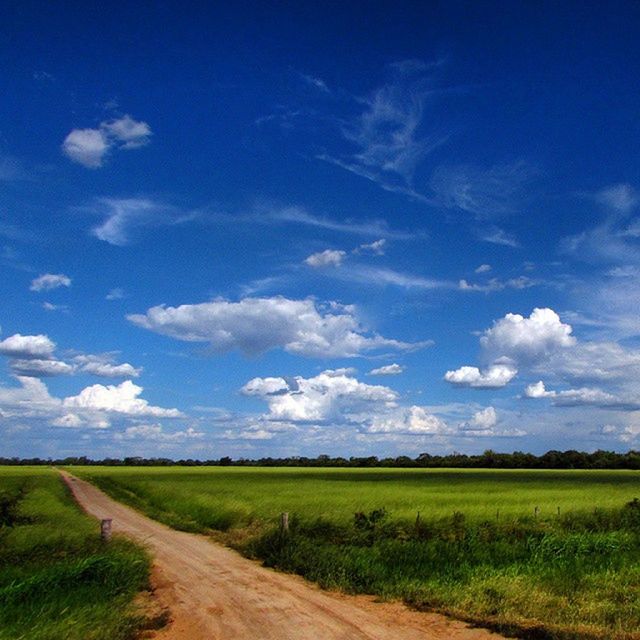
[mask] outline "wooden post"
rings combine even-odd
[[[499,509],[497,509],[496,514],[496,520],[499,520],[500,513]]]
[[[560,516],[560,506],[558,506],[557,509],[557,515]]]
[[[112,519],[101,519],[101,538],[104,542],[108,542],[111,538],[112,532]]]
[[[420,517],[420,513],[418,510],[415,523],[416,524],[416,528],[418,528],[420,525],[421,518]]]
[[[534,517],[537,518],[538,516],[539,508],[537,505],[534,509]]]
[[[287,512],[283,512],[282,514],[281,512],[280,523],[280,530],[282,534],[287,534],[289,531],[289,513]]]

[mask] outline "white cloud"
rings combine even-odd
[[[547,391],[543,381],[538,381],[538,382],[529,384],[525,389],[524,393],[526,398],[534,398],[553,397],[555,394],[555,392]]]
[[[69,413],[61,416],[51,421],[52,426],[71,428],[78,428],[86,425],[85,421],[76,414]]]
[[[501,388],[507,385],[517,374],[517,369],[511,364],[503,364],[497,363],[493,364],[483,371],[476,367],[470,366],[463,366],[456,370],[451,370],[446,372],[444,378],[446,381],[458,386],[464,386],[481,389]]]
[[[497,165],[488,169],[484,169],[466,165],[439,168],[433,173],[430,186],[444,206],[459,209],[473,214],[477,219],[487,219],[512,213],[516,211],[523,197],[523,189],[533,176],[533,170],[521,161],[511,164]]]
[[[516,237],[513,234],[509,233],[503,229],[496,227],[492,227],[485,230],[480,233],[480,239],[483,241],[503,246],[507,246],[513,248],[519,248],[520,244]]]
[[[494,358],[507,357],[517,361],[521,359],[534,360],[550,354],[557,350],[576,345],[576,339],[571,335],[572,329],[571,325],[562,323],[557,313],[550,308],[535,308],[528,318],[518,314],[508,313],[501,319],[494,323],[493,327],[485,331],[480,340],[481,345],[484,351]]]
[[[142,368],[137,368],[128,363],[117,364],[113,362],[113,356],[110,354],[103,354],[99,355],[78,355],[72,359],[76,363],[78,372],[87,373],[102,377],[137,377],[142,373]]]
[[[364,108],[358,116],[348,121],[341,121],[340,126],[342,137],[355,148],[351,155],[338,155],[322,154],[317,157],[374,182],[387,191],[397,192],[419,200],[429,200],[412,188],[414,171],[422,159],[446,140],[446,135],[422,135],[420,131],[427,99],[434,96],[435,92],[426,73],[428,65],[418,63],[409,65],[389,65],[390,80],[365,97],[356,99]]]
[[[34,335],[27,335],[15,334],[0,342],[0,354],[17,358],[34,358],[47,359],[51,357],[55,349],[55,343],[48,338],[48,336],[42,334]]]
[[[640,202],[640,197],[635,189],[630,184],[616,184],[603,189],[595,194],[596,200],[607,207],[621,213],[630,213]]]
[[[525,397],[533,399],[550,398],[554,405],[568,407],[589,405],[604,408],[614,408],[625,411],[640,411],[640,402],[635,395],[626,398],[597,388],[589,388],[585,387],[558,391],[552,390],[547,390],[543,381],[528,385],[525,389]]]
[[[51,359],[42,359],[30,358],[28,359],[18,359],[10,361],[10,367],[13,373],[24,376],[41,377],[67,375],[71,375],[75,372],[75,368],[67,363],[62,361]]]
[[[328,249],[321,252],[315,253],[307,257],[304,262],[308,265],[315,268],[331,266],[335,267],[339,267],[342,263],[346,255],[346,252],[341,250],[332,250]]]
[[[74,129],[68,134],[63,143],[62,148],[64,153],[73,161],[93,169],[101,167],[104,159],[108,152],[111,146],[104,132],[98,129]]]
[[[71,279],[67,276],[63,274],[43,274],[31,282],[30,290],[35,292],[48,291],[61,287],[71,287]]]
[[[367,243],[361,244],[358,248],[354,250],[354,253],[368,253],[379,256],[384,255],[386,243],[386,239],[382,238],[371,243]]]
[[[100,123],[99,128],[74,129],[68,134],[62,145],[63,153],[72,160],[88,168],[95,169],[101,167],[108,154],[114,149],[134,149],[145,145],[150,141],[151,129],[147,123],[135,120],[128,115],[121,118]]]
[[[409,239],[413,238],[415,234],[390,229],[385,220],[368,220],[357,222],[350,220],[337,220],[330,218],[318,216],[299,206],[281,207],[264,207],[259,207],[252,215],[245,217],[247,221],[264,224],[281,223],[296,224],[348,234],[364,236],[375,236],[386,238]],[[232,218],[237,221],[238,215]]]
[[[5,417],[34,417],[47,416],[60,409],[60,401],[50,395],[46,386],[42,381],[36,378],[24,376],[15,376],[21,387],[0,387],[0,406]]]
[[[429,412],[425,407],[417,406],[411,406],[391,413],[387,415],[375,415],[370,426],[366,429],[368,433],[377,434],[385,433],[392,434],[422,435],[428,436],[451,434],[451,430],[444,420]]]
[[[484,431],[491,430],[498,424],[498,418],[497,413],[494,407],[489,406],[474,413],[472,419],[460,425],[460,428],[465,431]]]
[[[67,305],[54,304],[46,301],[42,303],[42,308],[48,311],[53,312],[58,311],[63,312],[67,312],[69,308]]]
[[[246,395],[254,395],[264,400],[269,405],[269,413],[263,417],[271,421],[324,423],[325,422],[358,422],[377,408],[383,408],[395,405],[397,394],[387,387],[362,383],[340,371],[327,370],[316,376],[308,379],[298,376],[288,381],[283,378],[257,378],[250,381],[243,387],[242,392]]]
[[[145,145],[149,143],[152,133],[150,127],[146,122],[134,120],[131,116],[126,115],[121,118],[101,123],[100,128],[106,133],[107,138],[111,140],[113,145],[116,145],[123,149],[134,149]]]
[[[462,291],[473,292],[481,292],[488,293],[510,289],[521,290],[535,286],[539,283],[525,276],[519,276],[518,278],[514,278],[504,281],[494,278],[483,284],[471,283],[464,279],[459,280],[458,288]]]
[[[196,214],[182,212],[170,205],[146,198],[126,198],[122,199],[106,198],[96,199],[94,206],[90,208],[91,212],[104,217],[103,223],[91,230],[92,235],[99,239],[116,246],[124,246],[130,243],[134,232],[146,227],[172,226],[193,220]]]
[[[138,440],[143,440],[159,442],[180,442],[193,439],[200,439],[204,436],[203,432],[199,431],[192,427],[183,430],[171,432],[166,432],[160,424],[143,424],[131,426],[126,428],[123,434],[119,434],[117,439]]]
[[[149,405],[148,401],[138,397],[142,393],[143,388],[127,380],[118,385],[110,385],[106,386],[98,384],[83,389],[78,395],[65,398],[63,402],[64,407],[70,409],[80,409],[120,413],[129,416],[147,416],[173,418],[182,417],[182,413],[176,409],[168,409]]]
[[[384,349],[408,350],[423,346],[385,338],[376,334],[367,334],[357,319],[354,307],[330,303],[320,306],[313,299],[293,300],[282,297],[266,298],[244,298],[239,303],[221,300],[205,303],[175,307],[158,306],[150,308],[145,314],[135,314],[127,316],[130,321],[139,326],[163,335],[190,342],[208,342],[214,352],[224,352],[237,349],[247,354],[257,354],[276,348],[282,348],[287,352],[308,357],[353,357],[369,351]]]
[[[456,285],[452,282],[427,278],[421,276],[400,272],[392,269],[380,267],[372,267],[364,265],[354,265],[331,273],[333,277],[343,280],[377,286],[385,286],[389,285],[409,289],[422,289],[426,290],[441,289],[455,289]]]
[[[486,273],[492,270],[492,267],[488,264],[483,264],[481,265],[475,269],[475,273],[479,274]]]
[[[372,369],[368,374],[373,376],[378,375],[396,375],[400,374],[404,371],[404,367],[396,363],[392,363],[394,364],[387,365],[377,368]]]
[[[111,301],[115,300],[119,300],[125,298],[125,291],[121,288],[115,288],[111,289],[105,297],[105,299]]]

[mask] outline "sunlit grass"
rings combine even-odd
[[[99,640],[132,638],[141,624],[141,618],[131,605],[134,595],[148,584],[149,559],[141,549],[127,540],[115,539],[107,545],[100,540],[97,522],[83,514],[71,498],[56,471],[44,468],[0,468],[0,639],[61,640]]]
[[[218,531],[215,536],[274,567],[301,574],[327,588],[403,599],[414,606],[439,611],[529,638],[640,639],[640,503],[627,504],[640,494],[640,473],[624,471],[357,469],[190,468],[83,468],[74,469],[118,498],[175,527],[200,532]],[[277,519],[284,510],[290,513],[291,531],[284,537],[277,529]],[[372,517],[372,511],[384,508],[388,515]]]

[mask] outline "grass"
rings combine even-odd
[[[628,640],[640,638],[640,503],[632,501],[640,492],[640,473],[620,471],[518,471],[449,470],[193,468],[101,468],[74,469],[115,497],[176,528],[209,533],[269,565],[305,576],[325,587],[402,599],[416,607],[438,611],[528,638],[580,638]],[[278,514],[284,510],[291,514],[291,531],[284,537],[277,529]]]
[[[82,513],[72,499],[56,471],[45,468],[0,468],[0,639],[5,640],[121,640],[132,638],[145,622],[144,617],[132,604],[135,595],[148,586],[149,558],[143,550],[128,540],[115,538],[107,545],[100,540],[97,522]]]

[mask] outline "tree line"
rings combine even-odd
[[[85,456],[56,459],[5,457],[0,457],[0,465],[51,465],[58,466],[81,465],[116,466],[216,466],[305,467],[376,468],[472,468],[507,469],[640,469],[640,452],[633,450],[624,453],[602,450],[589,453],[573,450],[562,451],[552,450],[538,456],[527,452],[499,453],[489,449],[480,454],[470,455],[455,452],[443,455],[420,454],[414,458],[404,456],[379,458],[375,456],[359,457],[332,457],[328,455],[313,457],[293,456],[282,458],[266,457],[257,459],[224,457],[210,460],[133,457],[93,459]]]

